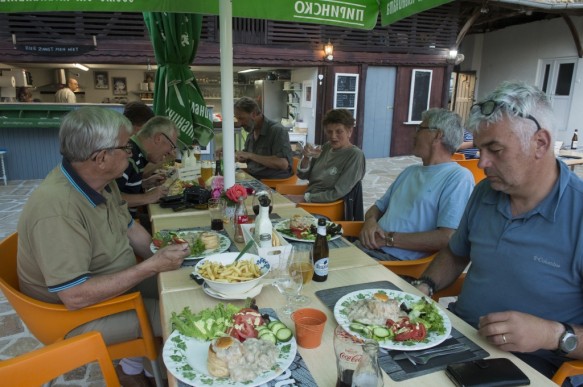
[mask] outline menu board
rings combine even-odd
[[[337,73],[335,78],[334,99],[334,109],[346,109],[352,112],[353,116],[356,117],[356,113],[358,96],[358,84],[359,74]]]

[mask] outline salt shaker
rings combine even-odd
[[[383,376],[380,370],[378,361],[379,343],[373,340],[366,340],[363,346],[363,355],[353,375],[352,382],[352,387],[381,387],[384,385],[383,380]]]

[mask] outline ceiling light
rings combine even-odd
[[[260,69],[258,68],[249,68],[249,69],[238,71],[238,73],[247,73],[257,71]]]
[[[79,63],[74,63],[73,66],[84,71],[88,71],[89,69],[88,67]]]
[[[331,61],[334,59],[333,54],[334,48],[332,44],[329,39],[329,42],[324,46],[325,58],[326,60]]]

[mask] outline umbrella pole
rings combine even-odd
[[[225,189],[230,187],[235,184],[235,160],[234,155],[235,151],[234,142],[234,112],[233,103],[234,99],[233,86],[233,53],[232,30],[232,5],[231,0],[219,0],[220,41],[221,84],[222,117],[223,149],[224,185]]]

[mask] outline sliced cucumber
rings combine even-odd
[[[271,332],[267,330],[264,330],[260,335],[259,333],[258,339],[266,341],[271,342],[276,345],[277,341],[276,335],[275,335]]]
[[[287,328],[284,323],[278,322],[277,323],[270,327],[271,333],[272,331],[275,335],[280,329],[284,329]]]
[[[370,322],[366,322],[358,320],[355,319],[354,321],[353,319],[353,323],[356,323],[361,324],[367,326],[371,325]]]
[[[351,323],[349,326],[350,329],[356,332],[362,332],[365,330],[366,326],[362,324],[354,322],[355,323]]]
[[[385,338],[389,336],[390,335],[390,331],[387,329],[383,327],[377,327],[373,328],[373,335],[379,338]]]
[[[254,328],[256,329],[258,333],[265,330],[270,331],[268,327],[265,325],[261,325]]]
[[[293,335],[291,330],[285,327],[280,329],[279,329],[275,335],[278,341],[282,342],[286,342],[290,341]]]
[[[280,323],[281,323],[281,322],[277,320],[274,320],[270,321],[267,325],[267,326],[270,330],[275,324]]]

